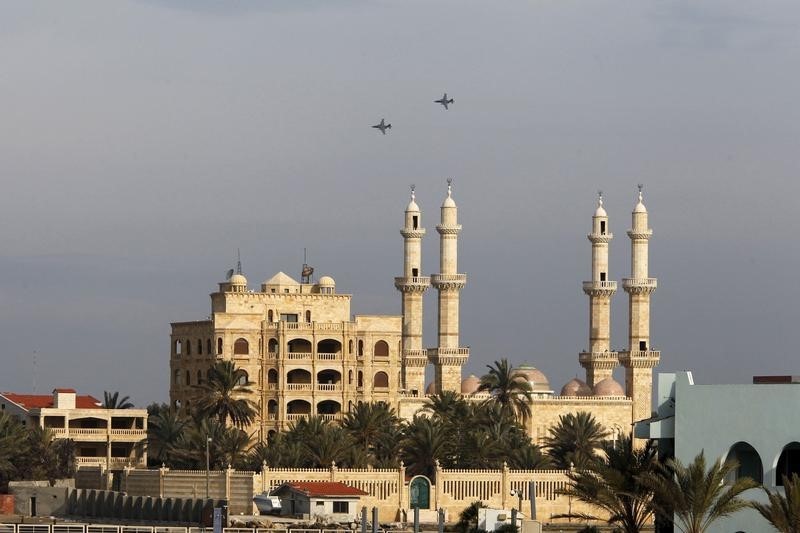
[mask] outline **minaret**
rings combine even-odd
[[[430,286],[430,278],[421,276],[421,241],[426,231],[421,225],[421,212],[415,200],[415,187],[411,186],[411,199],[405,211],[405,223],[400,232],[404,239],[404,264],[403,277],[395,277],[395,287],[402,292],[402,347],[403,387],[410,392],[415,391],[420,395],[424,394],[425,384],[425,368],[428,362],[427,352],[423,347],[423,294]]]
[[[441,207],[441,222],[436,228],[440,236],[440,273],[431,277],[432,284],[438,291],[438,347],[428,351],[429,359],[435,370],[434,384],[436,393],[447,390],[460,393],[461,379],[461,368],[469,356],[469,348],[459,347],[459,302],[460,290],[466,285],[466,275],[457,273],[457,241],[461,226],[457,222],[457,207],[452,197],[452,180],[448,178],[448,193]]]
[[[590,322],[589,345],[588,351],[579,354],[579,362],[586,370],[586,382],[591,388],[600,381],[611,376],[613,369],[618,363],[617,353],[612,351],[610,345],[610,310],[611,296],[616,292],[617,284],[609,279],[608,248],[613,235],[609,230],[607,213],[603,207],[602,191],[598,195],[598,206],[592,219],[592,232],[587,236],[592,244],[592,280],[583,282],[583,290],[589,297]]]
[[[625,368],[625,377],[626,395],[633,399],[633,411],[632,422],[651,417],[652,370],[660,361],[660,352],[652,350],[650,342],[650,296],[657,287],[657,279],[648,277],[648,246],[652,231],[648,226],[648,214],[643,202],[641,185],[639,185],[638,201],[632,213],[632,229],[627,232],[631,240],[631,277],[623,280],[623,287],[629,296],[629,338],[628,351],[620,353],[620,362]]]

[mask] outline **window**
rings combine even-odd
[[[362,356],[364,355],[363,351],[363,347],[364,345],[363,340],[359,340],[358,343],[358,356]]]
[[[418,216],[414,215],[413,218],[413,229],[418,229]]]
[[[212,343],[211,339],[207,339],[206,344],[206,353],[209,355],[213,354],[212,353]]]
[[[181,355],[182,351],[182,345],[180,340],[175,340],[174,345],[175,354],[177,355]]]
[[[389,347],[387,342],[380,340],[374,345],[374,356],[379,357],[389,357]]]
[[[268,316],[268,322],[271,323],[273,322],[274,315],[272,310],[269,310],[268,313],[267,318]]]
[[[324,502],[322,501],[316,501],[315,504],[317,507],[321,507],[324,506]]]
[[[419,275],[419,269],[417,268],[412,268],[412,277],[418,277]]]
[[[307,323],[311,323],[311,311],[309,310],[308,309],[305,313],[305,322]]]
[[[186,385],[191,385],[191,378],[190,371],[188,370],[186,370]]]
[[[249,355],[249,345],[248,341],[243,338],[240,338],[235,341],[234,346],[234,355]]]
[[[286,314],[282,313],[281,315],[280,313],[280,320],[282,321],[295,323],[298,322],[298,316],[295,312],[295,314]]]
[[[218,354],[222,354],[223,350],[223,342],[222,338],[218,338],[217,341],[217,352]]]
[[[389,382],[388,375],[384,372],[377,372],[374,377],[374,388],[389,388]]]
[[[647,349],[647,342],[645,341],[639,341],[639,350],[642,351],[646,351]]]
[[[600,224],[600,233],[603,235],[607,234],[606,233],[606,223],[605,221],[601,221]]]
[[[789,478],[794,474],[800,475],[800,443],[794,442],[785,446],[779,458],[776,469],[776,486],[784,486],[783,479],[785,477]]]
[[[202,384],[203,379],[202,374],[202,370],[198,370],[197,373],[197,383],[198,385]]]
[[[238,375],[236,383],[239,386],[244,386],[248,385],[249,381],[249,377],[246,371],[239,369]]]
[[[752,446],[745,442],[739,442],[730,448],[727,459],[729,460],[734,459],[740,464],[734,473],[733,471],[733,479],[729,479],[730,482],[738,478],[748,477],[759,483],[763,483],[763,471],[762,462],[758,453]]]
[[[333,501],[333,513],[348,514],[349,512],[349,502],[345,501]]]
[[[605,272],[601,272],[600,275],[600,281],[606,281],[606,274]]]
[[[202,355],[202,341],[203,340],[199,339],[197,341],[197,353],[198,355]]]
[[[185,342],[186,349],[186,353],[187,355],[191,355],[191,341],[187,339]]]
[[[284,291],[284,293],[288,293],[291,291],[287,288],[285,288]]]

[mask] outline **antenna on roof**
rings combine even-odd
[[[307,264],[307,251],[304,246],[304,262],[302,267],[301,276],[301,281],[303,284],[307,284],[311,283],[311,278],[315,269]]]
[[[33,366],[32,387],[33,391],[31,392],[36,395],[37,389],[37,352],[35,349],[33,352],[32,368]]]
[[[237,248],[237,266],[236,273],[241,275],[242,273],[241,261],[240,256],[240,250],[241,249]]]

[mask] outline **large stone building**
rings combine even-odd
[[[459,296],[467,275],[457,272],[458,212],[449,182],[447,194],[440,211],[440,259],[439,274],[422,275],[422,240],[426,233],[413,189],[401,233],[404,243],[404,274],[393,281],[402,298],[402,315],[351,315],[351,295],[338,293],[333,278],[324,275],[313,283],[308,275],[300,282],[281,272],[261,284],[260,290],[251,290],[240,268],[211,295],[211,314],[208,320],[172,323],[170,400],[175,404],[188,405],[196,398],[197,388],[216,359],[231,360],[247,372],[259,416],[254,428],[262,438],[300,418],[315,414],[338,420],[359,401],[387,401],[403,418],[410,418],[426,404],[426,395],[446,390],[464,393],[478,400],[486,395],[474,394],[480,381],[473,375],[462,380],[462,368],[471,352],[460,344],[459,332]],[[649,335],[649,300],[657,280],[648,277],[648,241],[651,235],[640,191],[630,232],[632,272],[622,284],[630,299],[629,348],[623,352],[613,352],[610,342],[610,300],[618,285],[609,276],[608,247],[612,236],[601,196],[592,221],[592,279],[582,284],[590,302],[589,347],[578,356],[587,380],[572,379],[556,395],[544,374],[528,364],[520,367],[534,387],[530,435],[539,442],[562,414],[584,410],[592,412],[613,434],[630,431],[632,421],[650,416],[652,369],[659,361],[659,352],[651,351]],[[423,346],[423,293],[432,285],[438,292],[438,338],[436,347]],[[620,364],[625,368],[625,388],[613,379],[612,370]],[[426,386],[425,375],[430,364],[433,370],[433,381]],[[495,359],[497,354],[483,354],[487,363]]]

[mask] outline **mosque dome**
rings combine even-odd
[[[470,394],[475,393],[480,385],[480,379],[474,375],[470,375],[462,381],[461,386],[461,394]]]
[[[608,377],[595,384],[594,389],[594,396],[618,396],[625,397],[625,392],[622,386],[616,381],[612,377]]]
[[[420,212],[420,209],[413,196],[411,200],[406,208],[406,212]]]
[[[230,277],[229,282],[232,286],[234,285],[238,286],[242,285],[246,286],[247,284],[247,280],[245,276],[239,273],[235,273],[237,274],[234,274]]]
[[[427,386],[425,390],[425,394],[427,395],[431,395],[436,394],[436,389],[435,384],[436,383],[432,382],[427,385]]]
[[[333,278],[329,276],[322,276],[319,280],[318,285],[322,287],[333,287],[335,286],[335,282]]]
[[[570,397],[578,397],[593,396],[593,390],[583,381],[577,378],[573,378],[562,387],[560,395]]]
[[[526,376],[531,385],[533,392],[548,392],[551,390],[548,378],[539,370],[533,366],[528,364],[522,364],[514,370]]]

